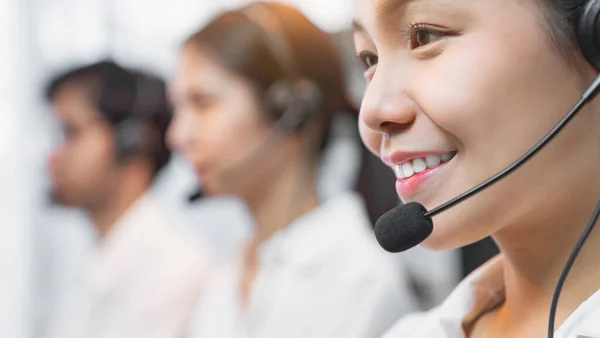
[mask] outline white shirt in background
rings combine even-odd
[[[200,247],[188,241],[185,233],[162,213],[159,205],[149,194],[139,199],[111,230],[96,249],[93,255],[85,261],[84,268],[73,283],[69,285],[65,296],[51,319],[48,338],[178,338],[182,336],[208,276],[210,267],[209,260]]]
[[[504,301],[505,297],[503,279],[503,255],[498,255],[490,260],[460,283],[447,300],[438,307],[428,312],[410,315],[403,318],[383,338],[462,338],[466,337],[463,327],[467,326],[472,323],[484,313],[494,308]],[[555,333],[555,338],[600,338],[600,290],[576,309]]]
[[[253,285],[248,308],[241,308],[240,291],[243,257],[235,265],[224,268],[210,284],[195,317],[189,338],[371,338],[380,336],[401,316],[416,309],[416,303],[410,290],[403,270],[398,268],[397,260],[380,248],[375,239],[361,198],[357,194],[349,193],[334,198],[277,233],[259,247],[259,270]]]

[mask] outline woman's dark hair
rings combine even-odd
[[[136,119],[158,131],[159,142],[151,142],[157,144],[159,148],[154,152],[154,171],[155,175],[168,163],[171,153],[166,143],[166,133],[172,116],[166,95],[166,83],[157,77],[141,71],[126,70],[112,61],[105,61],[69,70],[57,76],[49,82],[46,91],[46,99],[51,101],[59,90],[67,84],[75,84],[84,91],[86,97],[105,121],[115,128],[121,123],[130,119]],[[156,89],[156,94],[151,97],[138,97],[138,86],[151,87]]]
[[[560,51],[568,55],[572,54],[573,48],[577,47],[576,35],[579,18],[588,0],[536,0],[542,5],[547,23],[550,36],[553,43],[558,47]]]
[[[317,27],[295,8],[279,3],[256,3],[248,6],[266,6],[271,13],[277,17],[281,25],[276,25],[277,34],[284,37],[293,59],[291,63],[298,75],[313,81],[321,90],[324,100],[323,109],[317,116],[324,127],[325,135],[322,139],[321,150],[327,141],[329,126],[333,114],[355,111],[346,94],[344,78],[339,52],[329,35]],[[269,33],[243,13],[249,7],[245,7],[237,10],[225,12],[211,21],[208,25],[188,38],[186,45],[201,49],[221,65],[248,80],[254,85],[258,95],[263,97],[271,85],[289,75],[281,64],[283,60],[278,60],[279,55],[274,55],[266,39],[270,38]]]

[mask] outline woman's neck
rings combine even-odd
[[[505,256],[504,276],[506,299],[501,308],[497,311],[495,323],[503,328],[514,328],[516,333],[531,330],[539,335],[540,330],[544,330],[547,324],[550,305],[556,284],[566,262],[589,220],[598,199],[590,199],[586,204],[579,201],[577,210],[564,210],[574,216],[567,218],[563,218],[560,224],[550,216],[541,222],[537,222],[538,226],[517,226],[515,230],[509,229],[494,237]],[[600,254],[600,232],[594,231],[576,260],[562,291],[556,317],[556,328],[558,328],[579,305],[600,289],[600,262],[597,258]]]
[[[255,222],[255,233],[253,239],[246,245],[244,255],[245,261],[243,262],[244,270],[242,275],[241,292],[241,301],[244,307],[248,305],[254,280],[259,269],[258,250],[261,244],[278,231],[287,226],[294,220],[318,206],[318,201],[312,169],[308,169],[301,166],[289,166],[287,171],[282,172],[278,177],[269,180],[270,184],[265,186],[251,198],[246,198],[246,202]]]
[[[269,185],[264,186],[261,192],[252,197],[255,197],[246,201],[255,223],[255,234],[253,242],[257,246],[266,240],[279,230],[285,227],[301,216],[317,207],[319,203],[317,195],[313,170],[304,166],[289,166],[289,169],[285,171],[276,179],[271,180]]]

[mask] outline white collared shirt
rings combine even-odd
[[[438,307],[428,312],[409,315],[402,318],[383,338],[462,338],[466,337],[463,327],[470,324],[482,314],[494,308],[504,300],[503,267],[503,255],[497,255],[461,282],[449,297]],[[600,338],[600,291],[598,291],[576,309],[555,333],[555,338]]]
[[[210,269],[208,257],[198,246],[189,242],[185,234],[162,213],[159,205],[149,194],[140,198],[114,226],[86,262],[76,281],[71,285],[51,319],[47,337],[56,338],[177,338],[182,337]]]
[[[398,261],[380,248],[374,238],[362,199],[356,194],[350,193],[334,198],[285,228],[261,245],[259,249],[259,271],[253,284],[249,304],[243,309],[240,298],[240,290],[243,258],[237,264],[222,271],[207,290],[207,295],[199,308],[190,337],[197,338],[371,338],[380,336],[402,315],[415,310],[415,302],[408,286],[404,271],[398,268]]]

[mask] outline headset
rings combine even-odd
[[[239,11],[245,18],[261,28],[264,34],[264,41],[271,54],[284,72],[284,78],[276,81],[267,90],[264,99],[267,107],[276,121],[278,127],[284,131],[295,132],[300,130],[322,110],[324,97],[320,87],[313,81],[301,75],[297,70],[297,66],[294,61],[292,45],[285,34],[283,28],[283,23],[276,13],[268,5],[261,3],[255,3]]]
[[[589,0],[580,16],[577,31],[577,39],[579,47],[582,53],[586,58],[596,69],[600,70],[600,0]]]
[[[119,163],[124,163],[136,156],[143,155],[155,157],[159,155],[162,146],[162,142],[160,134],[157,128],[153,127],[150,120],[153,117],[147,112],[156,109],[160,104],[161,98],[164,94],[162,86],[141,74],[132,74],[135,78],[135,93],[133,104],[129,107],[128,111],[117,111],[113,108],[109,108],[106,104],[101,107],[111,114],[122,114],[127,113],[129,117],[115,124],[114,128],[115,132],[116,154],[116,158]]]
[[[578,45],[582,53],[590,64],[600,71],[600,0],[588,0],[579,18],[576,35]],[[600,216],[600,203],[599,201],[589,222],[578,241],[568,259],[558,279],[553,295],[549,312],[548,328],[547,332],[549,338],[554,338],[555,318],[561,292],[570,271],[577,257],[595,226]],[[598,86],[592,86],[583,95],[587,95],[592,100],[599,90]]]

